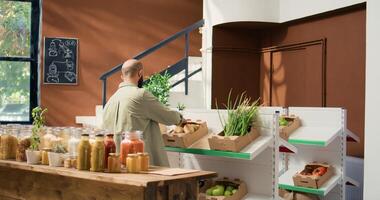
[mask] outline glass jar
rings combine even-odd
[[[11,129],[12,128],[7,127],[6,133],[1,136],[0,145],[0,159],[14,159],[16,158],[16,154],[18,142],[18,141],[16,137],[17,136],[11,135],[15,133],[15,130]]]
[[[116,151],[116,147],[115,143],[113,139],[113,134],[109,133],[108,135],[107,133],[105,140],[104,139],[105,152],[104,161],[105,159],[104,166],[109,166],[107,165],[108,163],[108,158],[110,153],[115,153]]]
[[[121,172],[120,155],[115,153],[110,153],[107,160],[108,160],[107,165],[107,171],[110,173],[119,173]]]
[[[114,140],[116,148],[116,153],[120,155],[120,148],[122,139],[122,135],[121,133],[118,133],[114,134]]]
[[[73,128],[72,130],[71,128],[71,136],[69,140],[68,141],[68,152],[70,156],[77,156],[78,152],[77,151],[78,145],[80,141],[79,137],[80,135],[80,129]]]
[[[25,128],[20,131],[20,136],[18,139],[17,149],[16,154],[16,161],[22,162],[26,161],[26,151],[30,146],[31,145],[30,138],[31,134],[31,130],[27,128]]]
[[[88,170],[90,169],[91,151],[91,146],[89,140],[89,134],[85,133],[83,135],[82,133],[81,139],[78,145],[78,151],[77,149],[78,154],[77,161],[77,169],[80,170]]]
[[[53,129],[50,127],[46,127],[45,132],[47,133],[43,135],[41,139],[40,146],[41,149],[46,148],[52,148],[52,141],[55,137],[53,133]]]
[[[128,154],[126,160],[127,172],[130,173],[135,173],[139,172],[138,169],[139,168],[138,165],[138,155],[136,154]]]
[[[41,150],[41,164],[44,165],[49,165],[48,152],[52,151],[51,150],[50,148],[45,148]]]
[[[140,139],[142,136],[142,132],[140,131],[131,131],[129,132],[125,132],[125,138],[121,143],[121,156],[120,156],[122,165],[123,164],[125,164],[127,155],[130,154],[143,153],[144,151],[144,142]]]
[[[139,163],[138,170],[141,171],[148,171],[149,169],[149,154],[147,153],[138,153],[138,165]]]
[[[93,145],[91,147],[91,166],[90,171],[98,172],[103,171],[104,171],[104,161],[105,153],[104,136],[101,134],[97,134],[95,137],[95,141]]]

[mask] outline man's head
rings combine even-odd
[[[143,79],[143,66],[141,62],[135,59],[130,59],[126,61],[123,63],[121,71],[122,73],[121,77],[124,82],[127,82],[135,84],[139,87],[142,87]]]

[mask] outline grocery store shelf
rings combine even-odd
[[[211,150],[207,147],[200,148],[201,145],[196,145],[199,143],[204,143],[204,141],[201,141],[207,139],[207,137],[203,138],[199,141],[188,148],[169,147],[165,147],[165,150],[168,151],[184,153],[195,154],[203,155],[220,157],[233,158],[239,159],[252,160],[263,151],[271,144],[272,138],[271,136],[263,135],[261,135],[250,144],[246,147],[240,152],[218,151],[220,150]]]
[[[337,174],[331,177],[327,182],[322,185],[324,186],[318,189],[295,186],[294,185],[293,180],[292,178],[295,173],[296,175],[296,171],[292,170],[289,170],[279,177],[279,188],[289,190],[307,193],[323,196],[327,195],[339,182],[340,177],[341,178],[340,174]]]
[[[288,142],[292,144],[312,145],[315,146],[325,147],[333,141],[339,134],[342,129],[340,128],[342,127],[319,127],[301,126],[290,136]]]
[[[354,187],[360,187],[360,183],[352,178],[347,176],[345,177],[346,185],[356,186]]]
[[[354,133],[350,130],[348,129],[346,129],[345,132],[347,136],[347,141],[352,142],[360,142],[360,138]]]
[[[279,151],[285,153],[297,153],[297,148],[283,139],[281,138],[279,138],[279,143],[280,143],[279,147]]]
[[[272,200],[272,197],[264,195],[254,194],[248,194],[242,199],[245,200]]]

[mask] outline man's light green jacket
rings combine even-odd
[[[167,155],[163,148],[164,146],[162,137],[158,123],[169,125],[178,124],[181,120],[180,113],[171,110],[158,101],[151,93],[142,88],[139,88],[135,85],[123,82],[119,85],[119,89],[115,93],[109,100],[104,108],[103,117],[103,128],[114,132],[115,133],[120,133],[124,131],[138,130],[143,131],[143,137],[145,144],[145,151],[149,153],[152,165],[161,166],[169,166]]]

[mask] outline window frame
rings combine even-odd
[[[19,56],[0,56],[0,62],[4,61],[25,62],[29,62],[30,66],[30,89],[29,94],[30,92],[29,99],[29,121],[0,121],[0,124],[16,123],[19,124],[32,124],[32,109],[38,105],[38,93],[39,89],[38,86],[39,56],[39,45],[40,27],[40,23],[41,5],[40,0],[7,0],[5,1],[26,2],[31,2],[31,14],[30,49],[30,53],[29,57]]]

